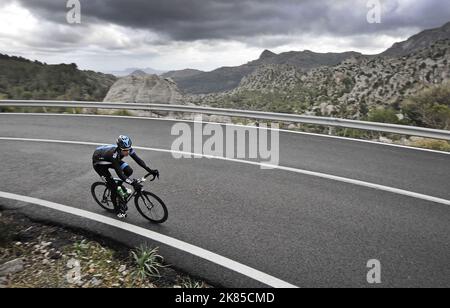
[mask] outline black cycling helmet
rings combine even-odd
[[[131,139],[127,136],[122,135],[118,137],[117,142],[117,146],[122,150],[127,150],[131,149],[132,145],[132,143]]]

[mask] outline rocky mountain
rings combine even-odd
[[[164,78],[171,78],[175,80],[176,79],[189,78],[204,72],[200,70],[190,69],[183,69],[185,70],[170,71],[165,73],[161,75]]]
[[[37,61],[33,61],[20,57],[11,56],[0,54],[0,99],[4,98],[15,99],[50,99],[73,100],[98,101],[103,99],[110,87],[116,80],[115,76],[89,71],[79,70],[76,64],[66,64],[50,65]]]
[[[223,67],[210,72],[205,72],[186,77],[179,77],[175,76],[173,79],[184,93],[196,94],[220,92],[232,89],[238,86],[241,79],[252,72],[256,68],[246,65],[236,67]]]
[[[223,93],[217,94],[190,96],[190,101],[197,104],[204,104],[219,107],[239,108],[280,112],[306,113],[317,115],[337,116],[348,118],[362,118],[372,108],[383,106],[391,106],[398,108],[398,104],[407,97],[415,94],[427,87],[450,81],[450,40],[438,41],[427,48],[415,51],[406,56],[392,57],[370,57],[359,55],[349,58],[336,66],[324,66],[305,72],[293,65],[285,64],[269,64],[261,66],[242,80],[237,88]]]
[[[450,21],[443,26],[439,28],[432,29],[426,30],[417,34],[413,36],[407,40],[402,42],[396,43],[390,48],[381,54],[383,56],[403,56],[420,49],[427,48],[435,42],[441,40],[450,39]]]
[[[106,73],[111,74],[118,77],[122,77],[127,76],[131,74],[136,71],[142,71],[148,74],[153,74],[160,75],[166,72],[159,70],[158,70],[151,68],[146,68],[142,69],[138,68],[129,68],[119,71],[110,71]]]
[[[262,65],[274,64],[283,65],[290,65],[301,71],[306,72],[312,69],[322,66],[331,66],[336,65],[348,58],[362,55],[356,52],[332,53],[318,53],[307,50],[299,52],[294,51],[282,53],[278,55],[267,50],[262,53],[259,59],[250,63],[258,67]]]
[[[313,69],[323,66],[334,66],[349,58],[363,56],[359,53],[354,52],[334,53],[317,53],[307,50],[299,52],[294,51],[276,54],[266,49],[258,59],[243,65],[234,67],[225,67],[219,68],[210,72],[202,72],[190,70],[170,72],[167,76],[172,78],[179,86],[182,91],[187,94],[208,94],[229,91],[239,86],[243,78],[248,76],[263,66],[274,64],[279,65],[290,65],[303,72],[307,72]],[[429,47],[434,42],[445,39],[450,39],[450,23],[438,28],[424,31],[410,38],[406,41],[394,44],[393,46],[378,56],[395,57],[406,55],[418,50]],[[373,58],[368,55],[367,58]]]
[[[395,109],[399,109],[399,104],[406,98],[416,94],[428,87],[445,83],[450,80],[450,40],[435,42],[430,47],[415,51],[405,56],[390,58],[382,57],[368,58],[364,57],[352,58],[335,67],[327,68],[320,68],[309,73],[302,77],[302,86],[319,94],[315,99],[316,103],[312,106],[325,103],[333,105],[335,110],[339,116],[359,118],[366,115],[367,111],[372,108],[385,107],[391,106]],[[322,109],[320,113],[324,113]]]
[[[183,101],[183,97],[175,82],[169,78],[165,78],[155,75],[151,75],[141,71],[136,71],[130,75],[117,80],[111,88],[104,99],[105,102],[145,103],[166,104],[181,104]]]
[[[182,91],[189,94],[203,94],[227,91],[237,87],[243,78],[247,76],[263,65],[272,64],[286,64],[295,66],[299,70],[304,71],[308,71],[314,68],[325,65],[335,65],[350,57],[359,55],[361,54],[355,52],[335,53],[317,53],[310,51],[294,52],[296,51],[278,54],[265,50],[258,59],[237,67],[224,67],[208,72],[196,72],[188,71],[188,74],[179,74],[172,72],[170,75],[179,86]]]

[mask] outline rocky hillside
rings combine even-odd
[[[359,118],[366,115],[368,109],[384,106],[391,106],[398,110],[399,105],[405,98],[413,95],[430,86],[442,84],[450,79],[450,40],[445,40],[434,44],[427,48],[412,53],[406,56],[391,58],[380,57],[372,58],[360,57],[350,59],[335,67],[314,70],[302,77],[301,86],[318,94],[315,98],[313,106],[317,106],[318,103],[327,103],[336,106],[331,110],[337,110],[340,116]]]
[[[202,72],[190,70],[170,72],[170,75],[164,75],[172,77],[179,86],[181,90],[188,94],[202,94],[222,92],[236,88],[244,77],[252,73],[260,67],[267,64],[291,65],[296,67],[297,69],[305,72],[323,65],[335,65],[350,57],[359,55],[359,53],[352,52],[338,53],[317,53],[309,51],[295,52],[295,51],[278,54],[265,50],[258,59],[237,67],[223,67],[210,72]]]
[[[165,78],[171,78],[174,80],[179,79],[192,77],[201,73],[205,73],[204,72],[199,70],[193,69],[183,69],[185,70],[170,71],[163,74],[161,76]]]
[[[243,90],[250,91],[259,91],[266,93],[278,91],[279,92],[288,92],[296,87],[303,73],[294,66],[285,64],[281,65],[269,64],[260,67],[251,74],[243,78],[238,88],[233,92],[238,92]]]
[[[167,78],[165,79],[156,75],[149,75],[142,71],[137,71],[130,75],[122,78],[121,78],[112,86],[104,99],[105,102],[145,103],[166,104],[179,104],[183,102],[183,97],[176,84],[172,80]]]
[[[307,50],[299,52],[295,51],[287,52],[279,54],[278,55],[267,50],[262,53],[262,54],[258,60],[252,62],[250,63],[258,67],[264,65],[276,64],[281,65],[289,65],[293,66],[298,70],[305,72],[309,71],[312,69],[323,66],[334,66],[351,57],[359,56],[362,54],[355,52],[331,53],[318,53]]]
[[[69,64],[49,65],[36,61],[31,61],[24,58],[11,56],[0,54],[0,98],[19,99],[51,99],[72,100],[101,101],[104,97],[111,86],[116,80],[115,76],[89,71],[85,71],[79,70],[76,64]]]
[[[427,30],[413,36],[407,40],[402,42],[396,43],[390,48],[381,54],[383,56],[391,56],[391,57],[408,55],[409,54],[420,49],[427,48],[435,42],[441,40],[450,39],[450,22],[439,28]]]
[[[360,118],[365,116],[371,108],[382,106],[392,106],[398,109],[398,105],[407,97],[415,94],[429,86],[443,83],[450,80],[450,40],[444,40],[433,44],[428,48],[416,51],[406,56],[398,57],[369,57],[360,55],[350,58],[335,66],[324,66],[304,72],[292,65],[279,65],[273,64],[262,66],[243,79],[237,88],[221,94],[190,96],[191,102],[221,107],[237,108],[284,112],[303,113],[308,113],[316,115],[328,115],[352,118]]]
[[[361,57],[360,53],[353,52],[335,53],[317,53],[307,50],[299,52],[294,51],[276,54],[266,49],[258,59],[243,65],[234,67],[223,67],[210,72],[204,72],[192,70],[174,71],[167,74],[166,77],[171,77],[179,86],[182,91],[187,94],[207,94],[223,92],[232,90],[239,86],[241,81],[246,77],[257,71],[262,67],[269,65],[289,65],[304,73],[316,68],[324,66],[334,66],[350,58]],[[430,47],[434,42],[446,39],[450,39],[450,23],[438,28],[424,31],[410,38],[406,41],[394,44],[393,46],[378,56],[391,57],[396,57],[408,55],[421,49]]]

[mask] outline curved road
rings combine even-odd
[[[382,267],[382,287],[450,287],[450,209],[448,205],[334,180],[283,170],[261,170],[258,166],[216,159],[175,159],[168,153],[152,151],[137,151],[143,158],[161,171],[162,179],[151,187],[169,206],[169,220],[162,226],[148,225],[134,209],[126,221],[209,250],[300,287],[367,287],[367,260],[380,259]],[[120,134],[128,134],[142,147],[169,149],[175,137],[170,134],[174,121],[53,115],[22,115],[0,114],[0,142],[2,157],[0,164],[2,183],[1,191],[39,198],[98,213],[105,214],[94,204],[89,191],[90,184],[98,179],[89,163],[95,146],[5,140],[1,137],[6,137],[110,143]],[[370,143],[311,135],[280,132],[280,165],[367,182],[450,200],[450,155]],[[260,287],[265,285],[245,276],[161,244],[161,251],[172,264],[217,284],[229,287]],[[119,232],[113,228],[37,207],[18,203],[27,214],[99,232],[130,244],[139,243],[140,239],[133,235]],[[0,203],[7,206],[17,206],[15,202],[0,199]],[[144,174],[136,168],[138,176]]]

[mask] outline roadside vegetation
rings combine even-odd
[[[410,97],[403,102],[401,106],[404,112],[412,125],[431,128],[450,130],[450,82],[445,84],[427,89],[414,96]]]
[[[193,278],[179,271],[172,269],[159,254],[157,247],[142,246],[131,250],[127,247],[100,237],[67,229],[57,226],[32,221],[24,216],[10,211],[0,211],[0,288],[45,288],[49,287],[66,288],[203,288],[211,287],[204,282]]]

